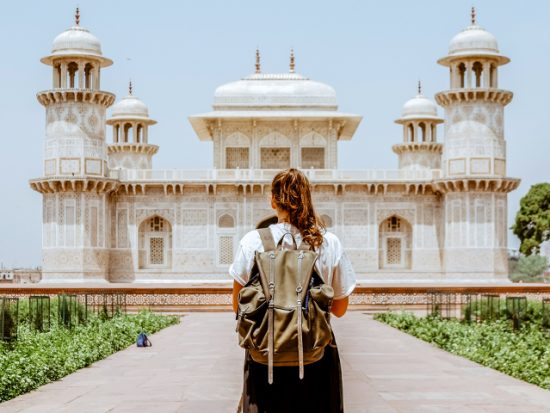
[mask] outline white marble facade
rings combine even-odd
[[[313,184],[315,204],[327,227],[340,237],[362,283],[374,282],[471,281],[494,282],[507,280],[507,193],[516,188],[520,181],[506,176],[506,147],[503,126],[504,106],[511,101],[512,93],[498,88],[497,68],[510,60],[500,54],[495,38],[474,22],[451,40],[448,55],[438,61],[450,71],[450,88],[437,94],[435,99],[445,110],[445,119],[438,117],[437,105],[420,93],[406,103],[397,122],[403,129],[403,140],[392,148],[399,158],[399,169],[350,171],[337,168],[338,141],[352,139],[362,117],[339,112],[334,88],[296,73],[292,55],[288,74],[263,74],[258,53],[255,74],[216,88],[212,112],[189,117],[198,139],[214,142],[214,168],[206,170],[153,170],[151,161],[158,149],[148,128],[157,123],[149,117],[147,106],[130,92],[113,107],[109,118],[106,113],[116,97],[100,89],[100,70],[113,62],[102,55],[100,42],[78,23],[78,15],[76,24],[56,37],[51,54],[41,60],[52,68],[52,88],[38,93],[39,102],[46,107],[46,132],[43,177],[31,180],[31,187],[43,194],[43,282],[229,282],[227,270],[242,235],[273,214],[269,204],[271,179],[278,170],[289,167],[303,168]],[[445,126],[442,143],[437,139],[439,123]],[[110,144],[106,136],[106,125],[110,125]]]

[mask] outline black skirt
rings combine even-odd
[[[327,346],[322,359],[317,362],[304,366],[304,378],[300,381],[298,373],[298,367],[274,367],[273,378],[273,384],[268,384],[267,375],[267,366],[253,361],[248,352],[245,352],[243,402],[243,413],[339,413],[343,412],[343,392],[341,366],[337,347],[333,339],[333,344]]]

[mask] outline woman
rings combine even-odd
[[[317,362],[305,366],[305,374],[302,380],[298,379],[297,367],[274,367],[275,382],[270,385],[267,380],[267,366],[253,361],[246,352],[244,372],[243,409],[244,413],[309,413],[330,413],[343,412],[342,377],[339,356],[334,339],[332,344],[326,347],[324,357]],[[279,173],[273,178],[271,205],[277,214],[278,222],[269,226],[276,243],[288,231],[293,234],[299,247],[301,242],[307,242],[319,254],[315,265],[317,270],[327,284],[334,288],[334,301],[330,312],[339,318],[344,315],[348,306],[348,298],[355,287],[355,274],[338,238],[333,234],[324,230],[324,226],[316,214],[312,203],[310,184],[306,176],[298,170],[292,168]],[[258,232],[254,230],[249,232],[242,238],[234,261],[228,272],[234,278],[233,288],[233,310],[237,311],[239,292],[250,277],[254,261],[255,251],[263,251],[262,241]],[[285,237],[283,244],[292,242],[291,237]]]

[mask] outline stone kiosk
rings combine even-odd
[[[507,280],[507,193],[517,188],[520,180],[506,177],[506,145],[503,127],[504,107],[512,100],[512,93],[498,88],[498,69],[510,60],[500,54],[495,37],[474,22],[451,40],[448,55],[438,60],[450,73],[450,89],[436,94],[436,102],[445,108],[445,120],[438,116],[437,106],[420,92],[406,103],[397,122],[403,128],[403,141],[393,146],[400,168],[384,170],[347,170],[338,168],[337,155],[339,140],[352,140],[362,116],[339,112],[334,88],[296,73],[293,53],[288,73],[263,73],[257,51],[255,73],[215,89],[213,111],[188,118],[199,140],[213,142],[214,166],[204,170],[153,170],[153,157],[159,149],[148,127],[155,125],[146,105],[130,92],[114,106],[108,119],[105,111],[115,102],[115,95],[100,89],[101,71],[113,63],[103,55],[98,39],[80,25],[78,14],[75,25],[55,38],[51,54],[41,60],[52,69],[52,88],[38,93],[38,101],[47,109],[43,176],[30,182],[31,188],[43,194],[43,282],[146,282],[230,283],[227,271],[242,235],[273,214],[269,204],[271,179],[278,170],[290,167],[303,168],[313,184],[315,206],[329,229],[339,236],[357,272],[360,283],[467,282],[503,282]],[[443,139],[438,141],[438,124],[445,123]],[[112,138],[107,142],[106,125],[111,126]]]

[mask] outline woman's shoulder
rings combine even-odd
[[[340,247],[341,245],[340,239],[339,239],[337,235],[327,230],[323,233],[324,244],[325,243],[325,241],[328,246]]]

